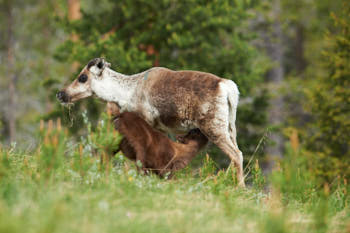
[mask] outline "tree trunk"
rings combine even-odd
[[[77,20],[81,18],[80,5],[80,0],[68,0],[68,19],[72,21],[73,20]],[[72,66],[71,68],[73,73],[79,66],[79,63],[77,62],[73,62]],[[71,36],[72,41],[77,41],[78,39],[78,35],[74,33]]]
[[[16,106],[16,76],[14,70],[14,55],[13,48],[14,50],[13,43],[14,40],[13,35],[13,23],[14,25],[13,19],[13,15],[11,3],[9,0],[6,10],[8,22],[7,23],[7,34],[8,34],[6,46],[7,48],[7,77],[9,77],[8,89],[9,93],[8,107],[7,118],[9,133],[9,138],[10,142],[14,142],[16,135],[16,110],[15,112]]]
[[[285,72],[283,64],[284,57],[283,42],[283,34],[280,20],[280,15],[281,9],[279,0],[275,0],[273,3],[273,8],[272,12],[273,16],[272,33],[267,43],[267,51],[273,63],[273,68],[269,72],[268,77],[270,84],[270,91],[272,95],[270,102],[269,112],[269,116],[270,124],[274,126],[280,126],[283,122],[283,111],[284,103],[283,96],[279,93],[281,85],[284,79]],[[283,153],[284,145],[284,141],[282,136],[280,132],[271,132],[270,139],[275,143],[267,148],[267,152],[269,156],[276,157],[281,157]],[[273,162],[268,165],[269,171],[273,166]]]
[[[304,29],[303,25],[299,23],[296,27],[295,31],[296,35],[295,42],[295,60],[296,70],[298,74],[302,73],[305,69],[307,65],[304,55]]]
[[[68,0],[68,16],[69,20],[76,20],[81,18],[80,5],[80,0]]]
[[[49,59],[50,53],[49,49],[50,45],[50,38],[52,38],[51,31],[51,25],[49,24],[44,24],[42,28],[42,35],[43,39],[41,42],[41,51],[43,52],[44,58],[43,63],[44,67],[50,67],[52,63],[50,57]],[[47,113],[52,112],[54,107],[53,103],[50,98],[50,95],[46,95],[45,108]],[[49,11],[55,9],[55,8],[52,2],[47,2],[47,0],[41,0],[40,3],[43,6],[45,6],[45,10]],[[44,78],[49,77],[50,73],[50,69],[44,69],[42,72]],[[49,15],[44,15],[46,16],[42,16],[42,19],[48,22],[50,21]]]

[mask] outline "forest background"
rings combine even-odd
[[[54,97],[58,90],[73,80],[90,59],[104,56],[118,72],[129,74],[137,73],[154,66],[162,66],[178,70],[188,69],[209,72],[236,82],[241,92],[237,123],[239,145],[245,157],[245,164],[253,156],[259,160],[267,173],[274,167],[275,161],[282,160],[289,149],[298,150],[305,159],[307,168],[322,182],[331,182],[339,176],[349,179],[350,105],[350,7],[349,1],[333,0],[192,0],[185,1],[157,0],[100,1],[82,0],[0,0],[0,142],[5,147],[12,145],[25,150],[33,150],[39,142],[37,135],[40,120],[61,119],[74,141],[87,134],[82,113],[85,109],[93,129],[105,108],[105,102],[91,98],[78,102],[72,109],[63,108]],[[206,151],[212,156],[220,168],[227,166],[230,161],[215,147],[211,144]]]

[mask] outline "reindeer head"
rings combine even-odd
[[[106,67],[110,67],[110,63],[106,62],[103,58],[95,58],[90,61],[83,69],[75,80],[68,86],[57,93],[56,96],[59,101],[63,103],[71,103],[80,99],[86,98],[92,95],[93,91],[91,87],[91,83],[92,83],[94,79],[98,79],[102,78],[102,73]]]

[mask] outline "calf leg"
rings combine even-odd
[[[136,141],[135,141],[132,143],[125,138],[124,137],[120,145],[121,152],[122,151],[126,157],[132,160],[135,160],[137,167],[138,171],[142,170],[145,173],[147,173],[146,154],[145,147],[144,149],[143,145]],[[141,167],[139,167],[139,162],[141,163]]]
[[[137,169],[140,170],[140,169],[146,174],[147,174],[147,170],[149,169],[147,169],[146,160],[146,153],[143,148],[139,149],[140,148],[135,148],[136,150],[136,161]],[[139,162],[141,163],[141,167],[139,167]]]
[[[131,146],[126,138],[123,138],[119,146],[120,150],[123,152],[124,156],[125,156],[131,160],[136,160],[136,154],[133,147]]]

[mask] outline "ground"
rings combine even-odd
[[[0,149],[0,233],[75,232],[189,232],[344,232],[350,232],[350,188],[346,179],[340,178],[329,184],[325,183],[323,187],[313,179],[304,167],[304,160],[286,154],[276,170],[271,175],[263,177],[257,161],[245,166],[249,172],[247,179],[248,188],[238,188],[234,178],[234,171],[217,171],[214,162],[208,157],[202,155],[203,164],[196,168],[187,168],[177,173],[174,180],[162,179],[154,175],[146,176],[138,173],[135,163],[127,160],[120,153],[110,159],[107,149],[121,139],[111,131],[92,132],[85,138],[78,142],[74,141],[58,123],[55,128],[50,122],[47,128],[41,127],[40,142],[36,148],[30,151],[22,151],[13,147]]]

